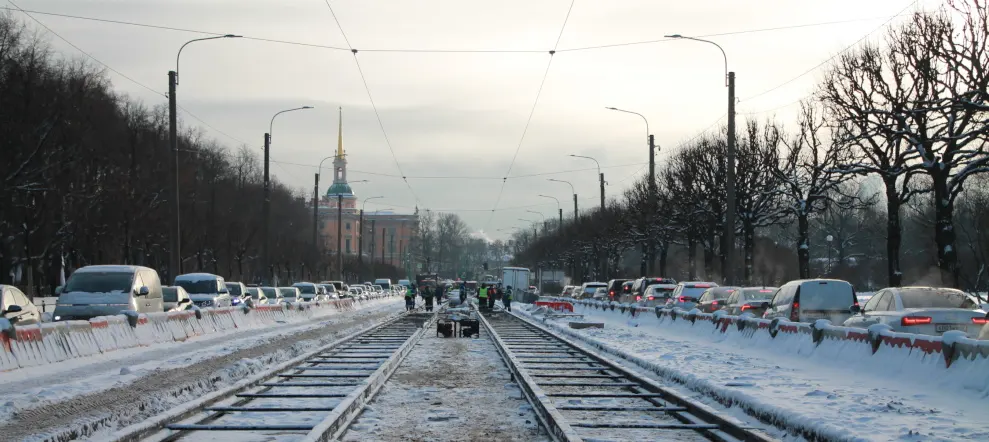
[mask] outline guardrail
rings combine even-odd
[[[357,302],[353,299],[337,300],[290,304],[256,306],[252,308],[244,306],[143,314],[129,312],[119,315],[93,318],[87,321],[67,321],[14,326],[7,319],[0,319],[0,372],[54,363],[95,354],[165,342],[182,342],[189,338],[236,329],[256,328],[278,323],[299,321],[311,318],[318,311],[349,311],[354,309]]]
[[[810,344],[818,346],[826,342],[840,341],[846,346],[859,347],[862,352],[872,355],[893,349],[907,349],[911,356],[915,356],[922,362],[929,363],[931,358],[939,358],[944,367],[948,368],[960,361],[989,360],[989,341],[970,339],[962,331],[950,331],[941,336],[934,336],[895,332],[887,325],[879,324],[863,329],[832,325],[828,320],[819,320],[813,323],[792,322],[783,318],[768,319],[756,318],[751,315],[731,316],[722,312],[702,313],[696,309],[688,311],[677,308],[669,309],[662,306],[644,307],[631,303],[565,298],[548,298],[555,302],[570,302],[580,308],[614,312],[631,317],[651,318],[654,314],[657,326],[669,325],[675,321],[689,322],[694,327],[700,327],[726,334],[737,334],[745,338],[763,338],[767,335],[775,345]]]

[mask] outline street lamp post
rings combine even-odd
[[[545,215],[542,214],[542,213],[530,210],[526,210],[526,212],[536,214],[538,215],[542,218],[543,222],[544,230],[544,234],[546,231],[546,220]]]
[[[195,39],[188,41],[181,46],[176,56],[176,70],[168,72],[169,126],[169,141],[174,159],[173,172],[175,182],[173,192],[175,216],[173,220],[174,225],[172,235],[170,235],[170,243],[169,276],[173,278],[182,272],[181,247],[181,225],[180,221],[179,154],[177,139],[177,101],[176,90],[179,80],[179,63],[182,50],[190,43],[201,41],[224,38],[239,38],[239,35],[227,34],[225,35]]]
[[[825,238],[828,244],[828,265],[827,276],[830,277],[832,272],[832,247],[831,245],[834,238],[833,236],[829,234]]]
[[[724,60],[726,83],[728,90],[728,107],[727,174],[727,191],[725,224],[723,228],[723,235],[725,247],[724,258],[725,265],[723,271],[724,277],[727,284],[733,284],[734,279],[735,215],[736,196],[735,181],[735,146],[736,142],[735,129],[735,72],[729,72],[726,53],[720,45],[712,41],[676,34],[665,36],[668,38],[685,39],[712,44],[722,52]]]
[[[570,154],[571,157],[589,159],[595,162],[597,167],[600,183],[600,200],[602,212],[605,208],[605,185],[604,176],[600,169],[600,165],[598,161],[592,157],[572,154]]]
[[[548,179],[548,181],[559,182],[568,184],[571,188],[573,197],[574,211],[574,220],[576,220],[578,215],[578,200],[577,195],[572,184],[568,181],[555,179]]]
[[[538,196],[555,200],[557,204],[558,208],[559,217],[558,232],[562,232],[563,222],[562,207],[561,207],[559,199],[555,197],[547,195],[544,195],[540,194]]]
[[[288,112],[314,108],[311,106],[304,106],[280,111],[274,114],[271,119],[269,125],[269,132],[264,134],[264,170],[263,193],[264,197],[262,210],[263,224],[263,254],[262,270],[267,276],[263,279],[266,283],[269,272],[270,260],[269,226],[270,224],[270,146],[273,128],[273,122],[278,115]]]
[[[648,199],[648,213],[651,215],[656,213],[656,202],[658,195],[658,191],[655,178],[655,150],[654,136],[650,133],[648,120],[641,113],[610,107],[605,108],[607,109],[637,115],[642,118],[645,123],[649,156],[649,178],[648,188],[649,192]],[[645,240],[642,244],[642,259],[640,262],[640,275],[645,277],[647,272],[651,274],[653,269],[654,259],[654,240],[652,235],[646,234]]]
[[[358,228],[359,232],[358,241],[358,279],[363,281],[363,234],[364,232],[363,217],[366,205],[368,200],[385,198],[383,196],[366,197],[361,205],[361,209],[359,213],[359,217]],[[373,266],[373,254],[372,256],[372,268]]]

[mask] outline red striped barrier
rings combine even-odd
[[[543,301],[536,301],[534,304],[537,306],[544,306],[550,309],[557,311],[565,311],[573,313],[574,309],[572,304],[568,302],[564,302],[550,301],[551,302]]]

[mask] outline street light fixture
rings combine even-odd
[[[562,232],[563,221],[562,208],[559,199],[553,196],[545,195],[541,194],[537,196],[553,199],[557,203],[559,216],[558,231]]]
[[[658,191],[655,178],[655,157],[656,151],[654,137],[650,132],[648,119],[642,114],[637,112],[625,110],[613,107],[606,107],[606,109],[637,115],[642,118],[646,125],[647,143],[649,156],[648,211],[650,213],[655,213],[657,205]],[[654,261],[654,248],[652,235],[646,235],[642,244],[642,259],[640,263],[640,274],[645,277],[647,273],[652,273],[652,268]]]
[[[311,106],[302,106],[296,108],[288,109],[277,112],[272,117],[269,124],[269,132],[264,134],[264,169],[263,192],[264,197],[262,210],[263,224],[263,254],[262,270],[267,275],[270,264],[269,247],[270,203],[270,152],[271,134],[275,118],[279,115],[288,112],[314,108]],[[263,280],[267,283],[267,277]]]
[[[194,39],[183,44],[178,51],[176,57],[176,70],[168,72],[169,83],[168,88],[169,110],[169,143],[174,159],[174,191],[173,196],[175,207],[174,229],[170,239],[169,277],[173,278],[182,272],[181,247],[180,200],[179,175],[179,153],[177,139],[177,103],[176,88],[178,84],[179,61],[182,50],[189,44],[194,42],[224,38],[240,38],[240,35],[226,34],[224,35]]]
[[[727,159],[727,190],[725,223],[723,227],[723,233],[725,248],[725,266],[723,273],[726,284],[730,285],[734,283],[735,215],[736,196],[735,181],[735,146],[736,142],[735,127],[735,73],[728,71],[728,65],[726,53],[720,45],[712,41],[677,34],[665,35],[668,38],[692,40],[715,45],[723,54],[726,83],[728,90],[728,126]]]
[[[578,202],[577,195],[572,184],[568,181],[555,179],[548,179],[548,181],[565,183],[569,185],[572,191],[574,208],[574,220],[576,220],[578,215]]]
[[[605,185],[604,176],[601,170],[600,165],[598,161],[592,157],[572,154],[570,154],[571,157],[589,159],[595,162],[597,167],[600,183],[600,198],[602,212],[605,208]]]

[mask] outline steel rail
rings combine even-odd
[[[667,387],[634,372],[582,344],[572,341],[535,322],[513,313],[504,312],[498,321],[481,318],[483,323],[539,418],[556,441],[583,441],[576,429],[585,428],[643,430],[688,430],[698,432],[711,440],[722,441],[768,442],[774,439],[718,412],[710,407],[686,397]],[[654,422],[586,422],[568,418],[569,411],[660,412],[680,423]],[[553,399],[623,399],[644,401],[643,406],[575,405],[554,406]],[[613,388],[621,391],[603,393],[599,392],[549,393],[543,387],[592,387]],[[563,371],[571,374],[545,374]],[[601,383],[591,381],[598,379]]]

